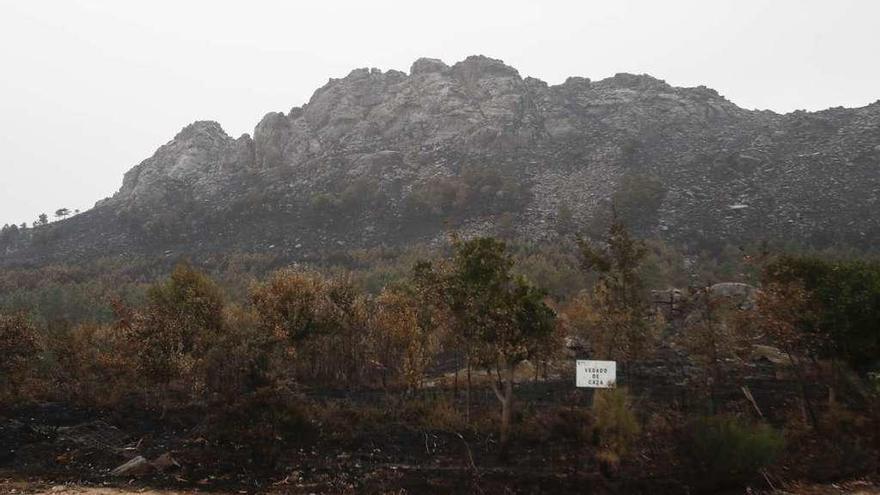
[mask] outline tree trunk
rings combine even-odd
[[[510,430],[513,408],[513,395],[514,365],[505,363],[502,377],[503,383],[492,382],[493,389],[502,406],[500,434],[500,447],[499,456],[503,459],[507,459],[510,435]]]
[[[471,397],[471,364],[470,355],[468,354],[466,358],[467,362],[467,376],[466,399],[466,423],[470,424]]]
[[[457,409],[457,401],[459,396],[458,389],[460,363],[459,356],[455,358],[455,370],[453,388],[453,396],[454,404],[456,404]]]

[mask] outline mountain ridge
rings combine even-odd
[[[860,108],[787,113],[742,109],[705,85],[681,89],[648,75],[619,74],[597,81],[572,76],[557,86],[526,76],[499,60],[476,55],[452,65],[425,57],[414,62],[409,73],[361,68],[325,84],[303,106],[264,115],[251,134],[231,138],[216,121],[195,121],[125,174],[119,191],[80,216],[0,240],[0,263],[38,263],[71,255],[84,259],[107,253],[224,250],[284,249],[292,258],[341,246],[362,247],[436,241],[444,229],[455,228],[466,234],[493,233],[543,242],[590,226],[608,215],[612,201],[641,235],[661,236],[695,249],[722,242],[748,242],[768,238],[819,245],[871,245],[880,239],[880,224],[870,215],[880,204],[880,101]],[[560,226],[564,211],[571,212],[573,226]]]

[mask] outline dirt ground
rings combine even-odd
[[[168,490],[158,490],[142,487],[121,488],[117,487],[95,487],[71,485],[55,485],[45,482],[25,482],[0,479],[0,494],[5,495],[192,495],[200,493],[207,493],[197,490],[182,491]],[[798,484],[772,492],[765,492],[769,495],[880,495],[880,484],[865,480],[854,480],[846,482],[827,484]],[[312,493],[308,490],[288,486],[280,485],[272,489],[261,493],[276,494],[303,493]],[[215,495],[233,495],[239,493],[248,493],[245,491],[238,492],[209,492]],[[748,491],[744,493],[757,493]]]

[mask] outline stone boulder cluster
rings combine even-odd
[[[56,232],[46,240],[0,246],[0,263],[13,263],[73,255],[84,257],[136,251],[153,252],[231,249],[253,251],[280,249],[295,255],[322,252],[332,246],[363,247],[437,241],[449,225],[465,233],[495,233],[502,218],[514,235],[541,242],[564,234],[555,229],[562,209],[569,213],[580,227],[607,213],[612,202],[623,204],[643,235],[658,235],[693,248],[709,243],[734,243],[773,238],[818,245],[841,243],[870,246],[880,239],[880,101],[862,108],[783,114],[742,109],[707,87],[679,88],[647,75],[620,74],[598,81],[574,76],[555,86],[527,76],[498,60],[474,55],[451,66],[437,59],[417,59],[408,73],[362,68],[322,86],[302,107],[267,114],[254,128],[253,136],[229,137],[216,122],[194,122],[125,175],[120,191],[83,214],[52,226]]]

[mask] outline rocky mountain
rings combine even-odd
[[[69,220],[0,237],[0,264],[37,263],[53,259],[86,259],[110,254],[277,250],[293,258],[315,256],[333,249],[437,241],[448,227],[466,233],[498,233],[543,242],[600,224],[614,203],[617,213],[644,235],[659,235],[692,249],[768,238],[821,246],[830,244],[875,245],[880,235],[880,101],[862,108],[786,113],[744,110],[707,87],[678,88],[647,75],[620,74],[597,82],[575,76],[555,86],[522,75],[499,60],[476,55],[450,66],[437,59],[418,59],[408,73],[361,68],[318,89],[307,104],[284,113],[269,113],[256,126],[253,136],[229,137],[218,123],[201,121],[187,126],[149,158],[126,173],[119,192]]]

